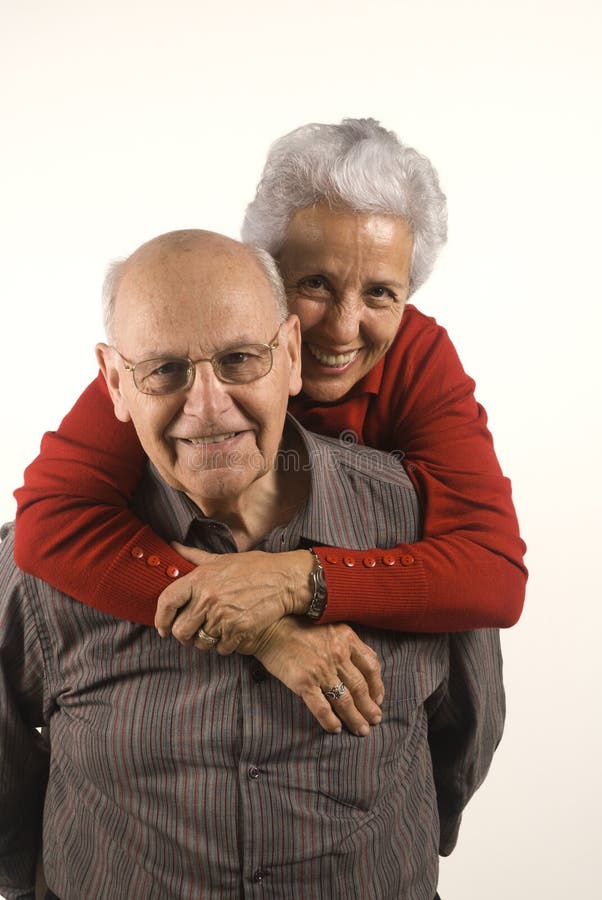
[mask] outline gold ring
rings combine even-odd
[[[197,631],[197,638],[212,647],[214,647],[219,641],[219,637],[215,637],[210,635],[206,633],[202,627]]]

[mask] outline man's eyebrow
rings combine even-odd
[[[212,349],[208,348],[206,352],[209,357],[215,354],[232,349],[237,347],[258,344],[268,344],[270,338],[263,339],[257,335],[250,337],[248,333],[240,332],[225,343],[221,343]],[[198,354],[196,351],[192,354],[186,351],[175,351],[163,348],[159,349],[155,348],[150,350],[138,353],[135,362],[141,362],[154,359],[175,359],[196,358]]]

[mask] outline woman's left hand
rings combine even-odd
[[[175,549],[184,557],[197,565],[196,569],[170,584],[160,595],[155,618],[155,626],[163,637],[171,634],[184,644],[194,642],[198,649],[211,649],[211,645],[195,638],[200,627],[209,635],[220,638],[215,648],[222,656],[236,651],[241,644],[251,645],[266,628],[288,615],[301,614],[307,609],[311,600],[310,575],[314,565],[313,557],[306,549],[277,553],[250,551],[232,554],[214,554],[174,543]]]

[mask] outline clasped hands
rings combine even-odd
[[[384,690],[377,654],[346,624],[314,625],[301,617],[311,599],[309,583],[313,561],[308,551],[300,550],[274,554],[254,550],[236,554],[213,554],[175,543],[176,551],[196,565],[196,569],[169,585],[159,597],[155,625],[163,638],[170,634],[183,644],[226,655],[235,652],[255,656],[266,669],[300,697],[325,731],[335,733],[340,732],[343,723],[352,734],[363,735],[381,721]],[[348,690],[330,703],[322,692],[340,683]],[[206,635],[220,636],[215,648],[196,637],[201,626]]]

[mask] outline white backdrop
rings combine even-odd
[[[159,232],[182,227],[205,227],[237,236],[244,206],[251,199],[268,146],[277,136],[306,121],[338,121],[344,116],[374,116],[434,160],[450,203],[450,241],[431,280],[416,296],[417,305],[446,325],[489,413],[500,461],[513,482],[531,572],[526,609],[520,624],[504,635],[508,708],[507,730],[489,778],[468,809],[457,850],[442,865],[440,890],[443,900],[592,898],[600,895],[597,859],[601,792],[599,711],[600,549],[600,262],[602,17],[598,0],[421,0],[325,0],[204,3],[185,0],[53,0],[1,0],[0,43],[0,252],[2,256],[1,366],[3,415],[0,520],[13,518],[13,492],[45,429],[54,428],[96,370],[92,346],[101,336],[99,289],[106,263]]]

